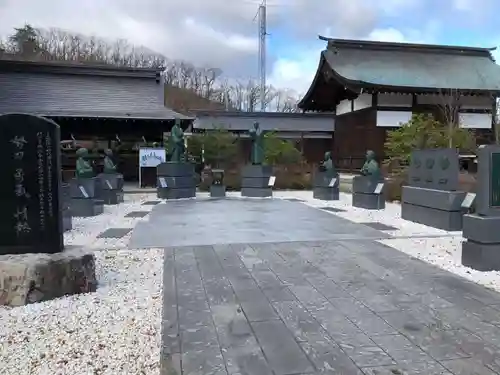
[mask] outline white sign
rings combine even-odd
[[[166,160],[166,153],[165,149],[159,148],[139,148],[139,168],[148,167],[157,167],[160,163],[164,163]]]
[[[165,179],[164,177],[160,177],[159,179],[160,183],[160,186],[163,188],[167,188],[167,184]]]
[[[462,208],[470,209],[475,199],[476,195],[475,193],[467,193],[461,205]]]
[[[112,185],[110,184],[109,180],[105,180],[107,185],[109,189],[112,189]]]
[[[332,178],[328,186],[330,187],[334,187],[334,184],[335,186],[337,180],[336,178]]]
[[[276,179],[276,177],[274,176],[270,176],[269,179],[268,185],[269,187],[273,187],[275,183]]]
[[[79,186],[79,189],[84,197],[87,198],[89,198],[89,196],[84,187],[83,186]]]
[[[381,194],[383,187],[384,187],[384,183],[378,183],[374,191],[374,194]]]

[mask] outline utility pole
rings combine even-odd
[[[261,111],[266,111],[266,106],[265,102],[266,100],[265,96],[266,84],[266,37],[267,33],[266,20],[266,0],[263,0],[262,4],[259,6],[258,15],[259,42],[259,66],[258,70],[260,82],[260,93]]]

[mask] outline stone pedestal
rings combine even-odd
[[[123,175],[117,173],[115,174],[108,174],[102,173],[97,176],[100,186],[99,190],[100,194],[99,198],[103,200],[105,205],[115,205],[124,202],[123,183],[124,185]]]
[[[274,184],[270,185],[272,181],[273,173],[272,166],[256,165],[247,165],[243,167],[241,175],[241,195],[245,197],[272,197],[272,189]]]
[[[488,216],[470,215],[468,214],[463,216],[463,237],[467,239],[462,244],[462,264],[480,271],[485,271],[500,270],[500,216]]]
[[[211,185],[210,188],[210,197],[225,197],[226,195],[226,186],[224,185]]]
[[[458,231],[462,229],[462,219],[464,212],[461,206],[467,193],[462,191],[449,191],[410,186],[404,186],[402,190],[401,215],[403,219],[447,231]]]
[[[157,196],[161,199],[172,199],[191,198],[196,196],[196,186],[194,164],[189,163],[165,162],[167,163],[162,163],[157,166]]]
[[[385,209],[385,198],[383,194],[384,185],[384,181],[367,176],[356,176],[353,178],[352,189],[352,203],[353,207],[375,210]]]
[[[325,171],[317,171],[314,177],[313,196],[316,199],[329,201],[334,200],[339,200],[339,174],[334,174],[333,176],[329,173]]]
[[[0,256],[0,305],[13,307],[50,300],[68,295],[83,293],[95,292],[97,284],[95,272],[95,259],[93,253],[82,248],[75,248],[69,247],[62,252],[54,254],[38,254],[4,255]]]
[[[71,207],[72,216],[77,217],[86,217],[100,215],[104,210],[104,200],[97,198],[102,194],[101,192],[99,180],[96,176],[92,178],[84,179],[73,178],[70,183]]]
[[[71,199],[70,184],[62,183],[61,188],[61,209],[62,213],[63,231],[68,231],[72,230],[72,222],[71,203]]]

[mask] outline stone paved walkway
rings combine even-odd
[[[162,328],[162,374],[205,375],[302,375],[306,374],[365,375],[438,374],[471,375],[500,374],[500,295],[374,241],[375,233],[329,214],[332,239],[338,228],[361,232],[360,240],[341,232],[338,239],[314,241],[304,240],[266,241],[286,234],[272,234],[274,229],[288,226],[292,230],[299,227],[298,221],[316,218],[323,229],[328,226],[328,217],[316,216],[319,211],[297,203],[268,200],[258,202],[258,207],[265,212],[274,212],[274,223],[268,216],[260,230],[265,235],[248,243],[223,243],[216,241],[218,233],[226,240],[232,239],[225,231],[241,231],[236,219],[247,220],[248,201],[215,203],[193,202],[183,207],[188,217],[213,205],[212,224],[206,224],[212,234],[204,238],[217,243],[186,246],[186,232],[204,233],[199,227],[187,227],[170,235],[172,247],[166,247],[164,275],[164,312]],[[168,231],[164,221],[177,212],[177,203],[158,206],[157,217],[152,222],[163,223],[164,232]],[[180,215],[176,221],[182,224],[185,219]],[[283,209],[281,214],[276,213],[277,207]],[[224,226],[221,216],[225,216],[227,220]],[[314,232],[313,226],[304,224]]]

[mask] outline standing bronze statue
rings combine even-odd
[[[94,171],[88,159],[89,155],[87,148],[81,148],[76,151],[78,158],[76,162],[76,167],[75,174],[77,178],[90,178],[94,177]]]
[[[103,169],[103,173],[108,174],[113,174],[117,173],[117,166],[114,162],[112,158],[113,157],[113,153],[111,149],[107,149],[105,152],[104,164]]]
[[[179,124],[179,121],[176,120],[175,124],[171,131],[171,135],[169,139],[171,154],[170,161],[179,163],[185,161],[185,154],[186,150],[184,138],[184,133],[182,129]]]
[[[379,179],[383,176],[381,176],[381,172],[378,164],[376,160],[376,155],[374,151],[370,150],[368,150],[366,154],[366,160],[363,166],[360,171],[360,173],[364,176],[369,176],[375,179]]]
[[[333,176],[337,173],[336,172],[331,155],[331,152],[327,151],[329,152],[325,152],[324,157],[324,159],[320,166],[320,171],[328,172],[327,173],[328,176]]]
[[[251,151],[251,164],[255,165],[259,165],[263,164],[265,156],[264,153],[264,141],[265,131],[261,130],[258,122],[254,122],[252,129],[251,127],[248,132],[250,136],[252,142]]]

